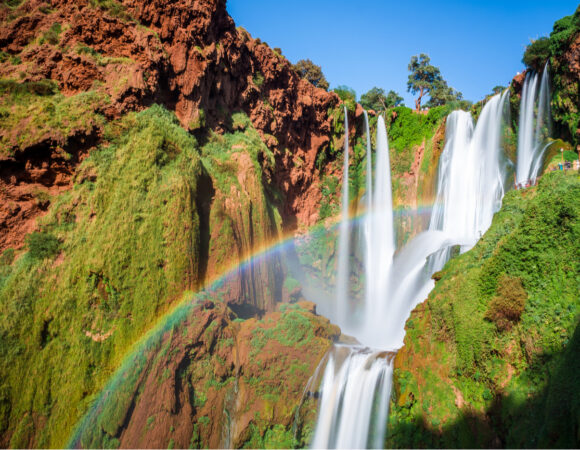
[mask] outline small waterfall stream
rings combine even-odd
[[[337,288],[337,311],[338,321],[346,327],[348,322],[349,296],[348,294],[349,286],[348,280],[349,276],[349,265],[348,256],[350,252],[349,207],[349,143],[348,120],[347,108],[345,106],[344,111],[345,119],[344,124],[345,132],[345,136],[343,156],[344,160],[343,165],[342,193],[341,218],[339,233],[338,253]]]
[[[500,144],[503,114],[507,98],[507,92],[490,100],[485,106],[475,127],[469,113],[458,111],[451,114],[448,119],[446,144],[441,159],[439,171],[437,204],[434,210],[429,230],[418,235],[395,253],[389,149],[384,119],[379,117],[377,125],[375,176],[373,181],[369,128],[366,114],[367,149],[366,214],[364,224],[364,251],[363,272],[365,291],[362,306],[363,314],[357,314],[357,303],[352,301],[349,288],[350,258],[348,211],[348,129],[345,109],[345,160],[342,197],[342,219],[339,232],[336,321],[343,331],[353,335],[362,345],[335,345],[321,365],[325,365],[319,389],[321,398],[312,448],[376,448],[384,445],[392,378],[394,354],[403,344],[405,323],[412,309],[426,297],[435,284],[429,277],[449,259],[451,245],[460,245],[464,249],[471,248],[490,225],[493,215],[501,205],[506,175],[506,162]]]
[[[549,68],[547,63],[542,73],[530,72],[526,75],[521,95],[519,122],[517,163],[516,178],[518,183],[525,183],[536,179],[542,167],[544,152],[548,145],[547,138],[550,133],[550,91]]]

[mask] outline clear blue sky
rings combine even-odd
[[[404,97],[407,105],[413,105],[413,97],[406,91],[407,65],[412,54],[429,53],[433,65],[438,66],[449,85],[462,92],[467,100],[481,100],[495,85],[507,85],[513,76],[524,68],[521,59],[525,47],[531,40],[549,34],[555,21],[574,12],[579,0],[368,0],[364,1],[350,0],[227,0],[227,8],[237,25],[246,28],[253,37],[258,37],[273,47],[280,47],[287,58],[292,62],[308,58],[322,67],[331,87],[344,84],[354,88],[358,96],[375,86],[397,91]]]

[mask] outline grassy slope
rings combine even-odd
[[[105,127],[105,143],[82,163],[75,178],[73,189],[54,199],[48,215],[42,219],[29,251],[13,259],[11,250],[0,263],[0,431],[15,447],[64,445],[74,425],[130,347],[184,290],[195,288],[209,275],[204,257],[211,248],[238,249],[229,257],[229,265],[247,249],[238,240],[258,246],[276,233],[277,212],[268,202],[257,159],[264,146],[252,126],[215,140],[201,150],[192,136],[180,127],[172,114],[158,106],[141,113],[130,115]],[[219,191],[236,167],[217,169],[232,151],[245,154],[253,169],[253,180],[235,214],[219,205],[228,195]],[[211,211],[200,206],[200,196],[211,196],[212,191],[218,199]],[[243,227],[243,217],[256,223],[263,222],[261,227]],[[214,270],[219,270],[227,262],[215,263]]]
[[[576,329],[580,310],[580,208],[577,201],[580,190],[580,178],[574,174],[553,173],[545,176],[537,188],[507,193],[502,209],[495,217],[491,227],[474,249],[450,261],[442,272],[435,275],[440,278],[426,303],[416,308],[408,322],[405,346],[397,357],[395,376],[395,392],[389,424],[388,445],[398,447],[484,447],[502,445],[510,447],[550,446],[573,447],[579,445],[580,405],[577,353],[580,332]],[[511,298],[508,291],[521,282],[526,294],[525,308],[520,320],[513,323],[511,329],[501,329],[488,318],[496,297]]]

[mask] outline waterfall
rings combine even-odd
[[[388,411],[388,398],[392,377],[392,363],[387,352],[376,352],[359,347],[336,345],[330,352],[321,384],[323,395],[319,408],[320,413],[312,448],[379,448],[383,446],[383,439]],[[374,432],[368,433],[372,427]]]
[[[369,122],[368,115],[367,111],[365,109],[364,114],[365,123],[366,139],[366,184],[366,207],[367,211],[370,211],[372,206],[372,156],[371,139]]]
[[[311,445],[315,448],[357,448],[382,446],[386,424],[392,369],[392,358],[388,358],[386,352],[361,346],[350,346],[336,345],[332,350],[327,360],[321,387],[322,395],[314,439]],[[363,321],[351,330],[364,343],[373,347],[380,347],[385,338],[376,335],[377,330],[384,335],[380,322],[388,311],[388,281],[394,253],[394,235],[389,150],[385,123],[383,117],[379,117],[377,127],[375,181],[373,189],[370,135],[368,117],[365,112],[367,139],[367,160],[365,240],[365,296]],[[348,255],[341,251],[348,246],[348,227],[342,228],[343,220],[340,231],[338,291],[338,301],[346,305],[343,311],[349,318],[353,315],[345,299],[348,287],[342,280],[341,270],[348,274],[348,268],[343,268],[342,264],[348,265]],[[338,323],[342,328],[351,323],[346,317],[339,314]],[[343,245],[343,232],[347,236]]]
[[[367,174],[365,232],[365,260],[363,266],[365,280],[364,313],[360,322],[350,329],[361,345],[335,345],[324,362],[324,374],[319,387],[320,395],[319,409],[312,447],[317,448],[344,448],[383,447],[392,381],[393,354],[403,345],[405,323],[412,309],[427,296],[435,284],[430,275],[447,261],[451,246],[460,245],[463,250],[471,248],[490,225],[494,214],[501,205],[506,175],[506,161],[501,148],[503,115],[508,95],[507,91],[494,97],[485,105],[475,126],[469,113],[458,111],[451,113],[447,122],[446,143],[439,163],[437,202],[434,209],[429,230],[416,236],[395,254],[390,167],[386,128],[382,116],[378,120],[374,186],[370,166],[370,144],[367,139]],[[345,317],[336,320],[344,331],[345,319],[354,316],[350,306],[345,308]],[[339,290],[346,296],[347,290],[339,285]]]
[[[516,178],[518,183],[524,183],[535,180],[540,172],[543,161],[544,151],[548,145],[546,141],[550,131],[550,88],[548,64],[546,62],[542,75],[530,71],[526,76],[522,91],[520,106],[517,159]]]
[[[372,170],[372,153],[370,129],[368,115],[366,109],[364,112],[366,137],[366,187],[365,198],[366,210],[364,236],[365,252],[364,270],[366,275],[365,278],[365,292],[367,296],[371,289],[370,277],[368,275],[370,273],[372,265],[372,243],[371,239],[372,225],[372,217],[370,213],[373,207]]]
[[[377,123],[375,184],[370,202],[371,207],[367,214],[369,222],[369,229],[367,245],[369,252],[368,259],[369,263],[365,275],[366,282],[365,303],[365,318],[362,330],[367,330],[380,325],[376,322],[384,317],[388,309],[389,297],[389,277],[395,245],[393,221],[392,194],[388,140],[384,118],[380,116]],[[373,175],[367,174],[367,178]]]
[[[454,111],[447,118],[446,141],[439,164],[437,196],[430,223],[429,230],[441,230],[461,243],[461,251],[469,250],[490,226],[494,214],[501,206],[507,174],[505,159],[501,146],[502,121],[508,96],[507,89],[503,94],[499,94],[490,99],[482,110],[475,128],[471,115],[463,111]],[[440,270],[448,258],[450,249],[444,249],[435,259],[433,270]]]
[[[344,111],[345,119],[344,123],[345,131],[345,136],[343,158],[342,200],[342,212],[339,232],[338,255],[337,292],[337,321],[345,326],[348,319],[349,305],[349,254],[350,250],[349,239],[349,179],[348,175],[349,167],[349,138],[347,109],[345,106]]]

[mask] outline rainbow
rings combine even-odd
[[[122,359],[118,368],[97,396],[85,414],[76,425],[66,447],[75,448],[82,446],[92,447],[91,442],[82,442],[85,431],[92,429],[102,429],[98,426],[99,414],[107,407],[107,401],[117,392],[128,379],[137,379],[146,364],[149,354],[157,350],[161,344],[163,336],[179,325],[183,323],[195,306],[217,292],[228,279],[249,268],[253,265],[263,263],[276,254],[292,247],[299,238],[307,238],[316,229],[321,229],[319,225],[309,229],[306,233],[299,235],[288,235],[269,245],[265,245],[246,256],[240,262],[233,264],[220,275],[208,281],[197,292],[184,294],[183,298],[179,301],[167,312],[158,318],[151,328],[137,341],[130,348]],[[423,217],[429,217],[434,205],[424,205],[415,209],[400,207],[393,210],[394,217],[401,218],[406,216]],[[361,223],[365,217],[365,212],[349,217],[349,226],[353,227]],[[325,228],[326,232],[335,232],[339,222],[338,217],[328,220],[329,225]]]

